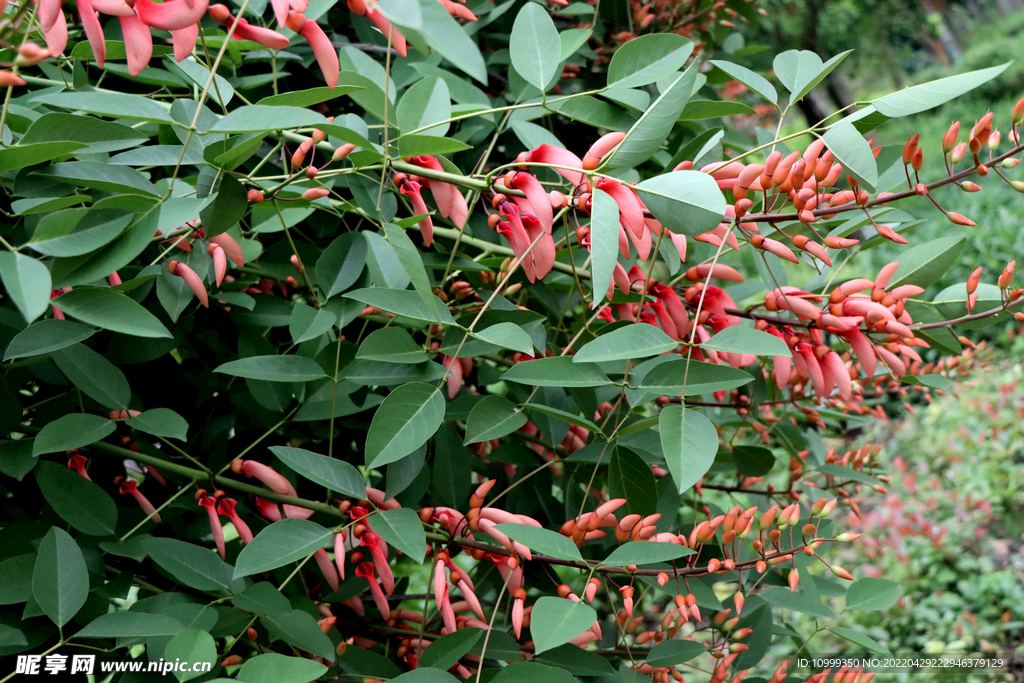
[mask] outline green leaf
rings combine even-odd
[[[924,374],[920,375],[906,375],[900,379],[902,383],[920,386],[924,386],[936,389],[947,390],[953,386],[953,381],[943,375],[933,374]]]
[[[845,602],[847,610],[870,611],[879,611],[887,609],[896,603],[902,595],[902,589],[900,584],[886,579],[866,577],[853,582],[848,589]]]
[[[6,172],[42,163],[68,155],[84,147],[84,144],[68,141],[56,141],[31,144],[20,144],[16,146],[0,149],[0,172]]]
[[[556,75],[561,61],[560,38],[552,20],[544,6],[532,2],[524,4],[516,16],[509,43],[512,65],[524,80],[543,92]]]
[[[144,133],[125,125],[101,120],[94,117],[60,113],[48,113],[36,120],[21,139],[19,145],[34,143],[51,143],[55,141],[68,141],[90,146],[88,152],[110,152],[135,147],[146,142],[149,137]]]
[[[560,356],[543,358],[522,362],[515,365],[502,375],[501,379],[534,386],[589,387],[605,386],[611,383],[610,379],[604,374],[596,364],[574,363],[571,357]]]
[[[806,51],[790,50],[776,56],[773,63],[773,69],[776,75],[791,94],[790,106],[800,101],[849,55],[853,50],[847,51],[833,57],[823,64],[820,57],[814,51]]]
[[[358,86],[339,86],[332,88],[324,86],[297,91],[291,91],[265,97],[258,101],[256,105],[271,106],[285,106],[301,108],[305,108],[329,101],[362,89]]]
[[[694,554],[693,550],[683,546],[670,543],[653,543],[649,541],[631,541],[617,547],[601,564],[608,566],[617,566],[640,565],[667,562]]]
[[[476,43],[467,34],[465,30],[448,12],[443,6],[432,0],[421,0],[420,5],[422,16],[422,30],[420,31],[430,47],[435,50],[455,66],[486,86],[488,79],[486,65]]]
[[[645,663],[657,668],[664,667],[673,667],[691,660],[707,651],[707,647],[702,643],[689,640],[667,640],[657,644],[648,652]]]
[[[542,654],[535,661],[555,667],[563,672],[580,676],[602,676],[614,674],[614,670],[610,664],[609,660],[591,651],[583,649],[574,645],[566,644]]]
[[[873,102],[873,106],[880,114],[892,118],[906,116],[922,112],[940,105],[964,94],[1001,74],[1012,62],[1008,62],[1003,65],[961,74],[911,87],[884,97]]]
[[[758,594],[769,603],[776,606],[813,615],[825,619],[833,619],[835,616],[831,610],[821,602],[819,597],[801,593],[793,593],[789,588],[775,587],[763,591]]]
[[[849,641],[864,648],[868,651],[877,653],[886,656],[891,656],[891,652],[880,643],[862,633],[846,627],[830,627],[828,630],[844,639]]]
[[[307,683],[314,680],[318,680],[329,668],[323,664],[312,660],[291,656],[287,656],[275,653],[266,653],[246,660],[238,672],[236,679],[245,683]]]
[[[679,117],[679,121],[691,121],[712,119],[738,115],[755,114],[754,109],[740,102],[732,101],[702,100],[690,100]]]
[[[366,495],[365,484],[362,476],[354,466],[342,460],[327,457],[304,449],[281,446],[273,446],[269,449],[287,465],[297,473],[316,483],[323,485],[333,491],[355,498],[360,498]]]
[[[89,445],[103,439],[115,430],[115,423],[105,417],[89,414],[71,413],[45,424],[33,442],[33,455],[37,456],[48,453],[61,452]]]
[[[437,306],[435,301],[435,310],[429,309],[417,292],[401,289],[395,289],[379,287],[354,290],[343,295],[343,296],[397,315],[421,321],[437,323],[447,325],[455,323],[446,306]]]
[[[657,484],[649,464],[637,454],[629,449],[616,447],[612,454],[608,475],[608,484],[609,494],[614,498],[624,498],[628,501],[619,515],[632,514],[639,514],[646,516],[655,512],[658,503]]]
[[[446,671],[456,664],[464,655],[468,653],[484,633],[483,629],[465,628],[442,637],[432,642],[428,648],[423,651],[420,667],[430,667]]]
[[[601,435],[601,430],[599,426],[592,421],[578,415],[546,405],[534,403],[524,403],[522,407],[531,411],[538,412],[549,417],[582,427],[588,430],[593,434]]]
[[[530,336],[519,326],[510,322],[502,322],[490,326],[478,332],[472,333],[472,337],[497,346],[529,354],[533,352],[534,346]]]
[[[416,291],[420,296],[427,311],[436,313],[437,307],[437,299],[434,295],[419,251],[403,229],[393,224],[384,224],[385,238],[391,246],[402,268],[405,272]]]
[[[598,363],[610,361],[640,358],[658,355],[675,349],[679,344],[659,328],[653,325],[639,323],[621,327],[599,336],[579,349],[573,357],[574,363]]]
[[[837,161],[843,165],[844,171],[848,173],[869,191],[874,191],[874,186],[878,180],[877,165],[870,147],[860,132],[856,129],[852,123],[844,119],[830,126],[822,137],[828,148],[835,156]]]
[[[174,538],[151,537],[143,540],[143,547],[153,561],[179,583],[201,591],[226,591],[232,582],[231,566],[222,561],[218,555],[210,549]]]
[[[403,131],[417,131],[421,134],[445,137],[451,124],[447,121],[452,115],[449,87],[444,80],[434,75],[417,82],[407,90],[400,100],[395,114],[399,128]]]
[[[163,656],[167,661],[178,660],[192,663],[191,671],[174,671],[175,675],[179,681],[185,681],[207,674],[198,664],[207,663],[212,667],[216,665],[218,658],[216,643],[210,633],[197,629],[186,629],[175,636],[166,646]]]
[[[307,520],[287,518],[273,523],[258,533],[251,542],[244,547],[237,558],[233,576],[235,579],[275,569],[311,555],[333,538],[333,533],[320,525]]]
[[[327,376],[321,366],[311,359],[305,357],[293,355],[282,356],[271,355],[245,358],[219,365],[213,371],[234,376],[273,382],[304,382],[316,380]]]
[[[716,182],[709,174],[692,171],[675,171],[656,176],[638,184],[634,187],[654,217],[673,232],[693,236],[715,229],[725,215],[726,201]]]
[[[415,511],[410,508],[397,508],[383,511],[369,517],[367,521],[372,529],[376,533],[390,545],[401,551],[416,562],[422,564],[425,557],[427,545],[423,525]]]
[[[316,274],[317,282],[324,300],[344,291],[358,280],[366,263],[367,243],[360,232],[346,232],[334,240],[322,253],[316,264]]]
[[[635,122],[635,118],[620,108],[612,104],[588,95],[581,95],[564,100],[549,103],[547,108],[555,111],[571,119],[599,128],[605,128],[616,131],[628,131]]]
[[[154,614],[139,612],[114,612],[99,616],[74,635],[75,637],[98,638],[146,638],[166,636],[174,636],[185,630],[182,624],[174,618],[161,614]]]
[[[337,316],[326,308],[315,309],[307,304],[300,302],[293,305],[292,314],[289,324],[289,332],[294,343],[298,344],[322,336],[332,329],[338,321]]]
[[[878,479],[862,472],[846,466],[831,464],[817,466],[816,471],[826,475],[836,477],[842,480],[852,480],[873,485],[879,484]]]
[[[772,451],[767,448],[755,446],[738,445],[733,447],[733,457],[737,471],[749,476],[762,476],[768,473],[776,463],[776,459]]]
[[[447,137],[440,137],[428,134],[404,135],[398,139],[400,155],[404,157],[410,156],[431,155],[429,156],[447,155],[466,150],[472,147],[456,139]]]
[[[591,269],[592,297],[592,307],[596,308],[605,297],[612,282],[613,275],[619,252],[619,211],[617,203],[609,194],[595,187],[593,193],[591,226],[591,243],[592,265]]]
[[[69,380],[86,395],[107,408],[114,409],[126,409],[131,396],[131,389],[123,372],[100,354],[85,345],[77,344],[53,352],[51,356],[55,363]]]
[[[210,188],[210,193],[216,193],[212,200],[204,206],[200,213],[204,233],[207,238],[222,234],[237,224],[245,215],[248,209],[248,203],[246,191],[240,182],[231,175],[220,173],[217,178],[214,186]]]
[[[906,284],[928,287],[942,278],[957,261],[967,238],[961,235],[941,238],[913,246],[899,254],[899,265],[889,284],[889,289]]]
[[[689,371],[687,372],[687,359],[682,358],[660,364],[649,371],[640,384],[639,388],[656,392],[660,395],[681,395],[694,396],[712,392],[729,390],[752,382],[754,378],[744,371],[726,366],[694,361],[689,361]]]
[[[314,127],[328,122],[324,116],[309,109],[293,106],[250,105],[237,108],[223,117],[208,129],[207,133],[237,133],[266,132],[303,127]]]
[[[332,662],[336,659],[335,647],[331,640],[321,631],[315,618],[303,610],[292,610],[287,613],[275,613],[263,617],[261,621],[268,631],[271,641],[279,639]]]
[[[436,668],[417,668],[417,669],[407,672],[389,680],[395,683],[460,683],[460,679],[445,671],[440,670]],[[462,629],[465,630],[475,630],[480,631],[479,629]]]
[[[499,438],[515,431],[525,425],[528,420],[524,412],[520,410],[505,397],[496,395],[489,395],[477,402],[470,412],[466,422],[466,431],[465,444],[477,443]]]
[[[692,52],[694,46],[691,41],[672,33],[648,34],[629,41],[616,50],[608,67],[607,83],[609,87],[631,88],[652,83],[666,77],[682,68]]]
[[[366,467],[375,468],[404,458],[421,446],[437,431],[444,419],[445,401],[438,389],[428,384],[415,382],[400,386],[385,398],[374,415],[366,438],[365,453]]]
[[[112,331],[139,337],[156,338],[172,338],[171,334],[155,316],[131,298],[104,287],[77,287],[54,300],[54,304],[63,312],[86,323]]]
[[[490,683],[579,683],[577,679],[564,669],[540,664],[533,662],[514,661],[501,669]],[[494,637],[498,633],[492,633],[492,642]],[[501,632],[502,635],[508,635]]]
[[[236,607],[243,610],[264,615],[279,612],[291,612],[291,603],[278,589],[268,582],[258,582],[248,587],[240,594],[233,597],[230,602]]]
[[[133,215],[129,212],[111,209],[90,210],[83,208],[75,208],[48,214],[43,217],[33,233],[32,241],[27,244],[33,250],[46,255],[61,257],[79,256],[99,249],[117,238],[131,222]]]
[[[17,252],[0,252],[0,279],[3,283],[7,294],[12,300],[25,319],[30,324],[47,310],[51,288],[51,274],[44,265],[32,257]]]
[[[156,408],[145,411],[138,415],[127,420],[126,424],[135,429],[152,435],[178,439],[185,442],[187,436],[188,424],[186,420],[173,410],[166,408]]]
[[[582,557],[576,544],[568,537],[550,530],[526,524],[508,523],[495,525],[495,529],[509,537],[512,541],[517,541],[531,550],[548,556],[571,561],[582,561]]]
[[[117,508],[112,498],[97,484],[83,477],[69,468],[50,461],[40,461],[34,471],[36,481],[44,498],[59,516],[74,528],[85,534],[97,536],[106,536],[115,533],[118,514]]]
[[[169,113],[154,100],[131,94],[107,90],[102,92],[64,92],[39,95],[33,98],[33,102],[67,109],[76,112],[85,112],[124,119],[173,124],[174,122]]]
[[[416,364],[428,361],[431,357],[424,350],[422,345],[416,343],[405,329],[398,327],[386,327],[370,333],[360,345],[355,357],[362,359],[397,364]]]
[[[775,89],[766,79],[754,72],[742,66],[730,62],[719,60],[710,60],[709,63],[720,69],[733,78],[747,86],[748,88],[773,104],[777,104],[778,96]]]
[[[791,352],[787,345],[779,338],[762,331],[737,325],[732,325],[716,334],[709,340],[701,344],[699,348],[731,353],[746,354],[761,356],[779,356],[792,357]]]
[[[61,628],[70,621],[86,602],[89,591],[89,578],[84,556],[75,541],[67,532],[52,526],[40,543],[32,581],[34,598],[42,612]]]
[[[378,3],[378,8],[393,24],[411,29],[415,31],[421,31],[423,24],[422,12],[418,0],[384,0]]]
[[[94,161],[74,161],[74,162],[55,163],[34,173],[37,175],[84,187],[122,194],[158,197],[160,191],[141,173],[131,168]]]
[[[649,159],[664,143],[690,98],[697,77],[698,69],[696,63],[676,78],[648,108],[632,127],[618,147],[608,155],[602,165],[610,169],[621,168],[631,168]]]
[[[105,247],[93,252],[76,257],[55,259],[51,273],[54,288],[73,286],[86,285],[107,276],[132,262],[137,257],[149,246],[159,222],[159,218],[169,204],[178,200],[170,200],[163,204],[159,210],[154,210]],[[196,216],[190,216],[187,220]]]
[[[35,552],[9,558],[0,563],[0,605],[7,605],[25,603],[32,598],[32,579],[36,558]]]
[[[559,32],[560,48],[559,61],[561,62],[566,60],[573,56],[580,48],[588,42],[593,33],[592,29],[575,28],[571,28]]]
[[[715,427],[703,414],[694,410],[687,410],[681,405],[669,405],[662,410],[659,421],[659,427],[661,442],[667,465],[680,494],[686,491],[705,475],[713,463],[718,449],[718,436]]]
[[[588,605],[563,598],[545,596],[537,600],[532,611],[530,631],[534,641],[536,654],[552,649],[567,642],[589,629],[597,617],[596,611]]]

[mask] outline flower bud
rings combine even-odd
[[[956,147],[959,133],[960,122],[956,121],[950,126],[943,139],[942,147],[944,154],[948,154]]]
[[[1020,159],[1011,157],[1003,160],[1000,164],[1001,167],[1005,169],[1012,169],[1017,167],[1020,163]]]
[[[1016,126],[1024,121],[1024,96],[1013,106],[1011,113],[1011,123]]]
[[[970,181],[964,181],[961,185],[961,189],[966,192],[979,192],[982,188],[976,184]]]
[[[902,157],[904,165],[909,165],[918,149],[918,144],[920,136],[919,134],[915,134],[907,142],[903,150]]]
[[[967,147],[967,143],[961,142],[954,148],[951,154],[951,162],[954,164],[958,163],[963,160],[966,153]]]
[[[964,226],[973,227],[977,225],[975,222],[956,212],[947,212],[946,215],[950,221],[956,224]]]
[[[313,201],[327,196],[330,194],[330,190],[323,188],[312,188],[305,191],[302,195],[302,199],[309,201]]]
[[[247,192],[247,201],[257,204],[264,202],[264,196],[262,192],[256,189],[252,189]]]
[[[915,151],[911,161],[911,165],[915,171],[920,171],[923,166],[923,150],[919,148]]]
[[[858,539],[862,535],[858,533],[845,532],[836,536],[836,541],[843,543],[847,542],[851,542]]]
[[[1007,265],[997,280],[997,284],[1001,290],[1009,288],[1015,269],[1015,260],[1011,260]]]

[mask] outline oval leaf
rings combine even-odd
[[[4,361],[16,358],[30,357],[44,354],[64,348],[85,340],[92,336],[95,332],[91,327],[73,321],[57,319],[40,320],[21,331],[12,339],[5,352]]]
[[[59,627],[63,627],[82,607],[88,598],[89,588],[88,570],[82,552],[72,537],[61,529],[52,526],[40,543],[32,581],[33,595],[41,610]]]
[[[612,383],[596,364],[574,363],[571,357],[560,356],[545,358],[522,362],[515,365],[502,375],[501,380],[537,386],[586,387],[604,386]]]
[[[396,508],[388,510],[384,510],[368,519],[371,528],[388,543],[401,551],[421,565],[426,553],[426,538],[422,523],[415,511],[409,508]]]
[[[867,577],[855,581],[849,588],[846,595],[846,609],[862,611],[878,611],[887,609],[897,602],[902,594],[901,584],[885,579]]]
[[[114,432],[115,428],[114,422],[104,417],[88,414],[73,413],[59,418],[45,425],[34,440],[33,449],[33,455],[37,456],[48,453],[62,452],[75,448],[80,448],[96,442]]]
[[[691,555],[694,551],[686,547],[670,543],[662,543],[647,541],[632,541],[624,544],[615,549],[601,564],[608,566],[621,566],[651,564],[670,561]]]
[[[721,331],[705,342],[701,344],[699,348],[731,353],[746,354],[761,356],[780,356],[791,357],[791,352],[787,345],[779,338],[762,331],[737,325],[733,325]]]
[[[113,534],[116,528],[118,512],[113,499],[97,484],[81,476],[70,468],[48,461],[41,461],[35,469],[34,474],[43,496],[58,515],[76,529],[86,534],[98,536],[105,536]]]
[[[714,461],[718,448],[718,436],[715,427],[703,414],[693,410],[686,410],[682,405],[670,405],[662,410],[659,420],[659,428],[662,447],[668,468],[681,494],[690,488],[705,475]]]
[[[466,435],[464,444],[471,444],[499,438],[515,431],[525,425],[528,420],[524,412],[517,409],[515,405],[503,396],[491,395],[483,398],[472,408],[466,421]]]
[[[46,311],[48,305],[52,282],[49,270],[42,263],[31,257],[17,252],[0,252],[0,281],[2,281],[7,293],[27,322],[31,323]]]
[[[567,642],[589,629],[597,617],[596,611],[588,605],[562,598],[546,596],[537,600],[532,611],[530,631],[535,645],[535,653],[539,654],[544,651],[552,649]]]
[[[444,398],[436,387],[423,383],[413,382],[399,387],[385,398],[375,413],[366,438],[365,455],[366,466],[372,468],[391,463],[407,456],[425,443],[437,431],[444,419],[445,405]]]
[[[91,325],[133,336],[153,338],[169,338],[173,336],[155,316],[131,298],[106,288],[82,286],[61,295],[52,302],[66,314]]]
[[[357,469],[349,463],[303,449],[280,446],[274,446],[269,449],[287,465],[297,473],[334,491],[356,498],[365,497],[366,493],[364,480]]]
[[[233,577],[235,579],[274,569],[306,557],[323,547],[333,536],[332,532],[318,524],[303,519],[283,519],[272,524],[259,532],[251,542],[243,548],[236,561]]]
[[[517,15],[513,26],[510,42],[511,61],[514,68],[526,81],[543,92],[558,72],[560,61],[560,38],[552,20],[544,6],[533,2],[524,4]]]
[[[573,357],[573,363],[583,363],[590,362],[597,363],[609,361],[639,358],[657,355],[673,350],[678,346],[678,342],[670,337],[658,327],[643,322],[618,328],[587,343]]]
[[[582,557],[576,544],[568,537],[550,530],[526,524],[504,523],[495,526],[496,529],[510,538],[541,554],[566,560],[582,561]]]
[[[326,374],[320,365],[311,359],[301,356],[289,355],[283,356],[271,355],[245,358],[220,365],[213,371],[235,376],[273,382],[305,382],[325,378]]]

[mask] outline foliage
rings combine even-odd
[[[864,279],[844,267],[881,243],[907,244],[916,221],[893,204],[955,184],[1003,182],[987,167],[1016,161],[1024,101],[961,132],[972,152],[949,173],[928,172],[901,192],[901,176],[923,170],[915,143],[899,158],[862,137],[883,122],[935,108],[1000,75],[1000,65],[875,99],[870,109],[787,135],[746,138],[726,117],[754,111],[733,97],[744,93],[784,119],[844,60],[790,50],[773,58],[771,76],[733,40],[735,23],[759,18],[749,2],[643,5],[349,0],[349,9],[299,0],[247,1],[234,8],[186,0],[118,2],[43,0],[4,6],[0,178],[8,217],[0,238],[0,466],[7,521],[0,532],[0,651],[5,655],[93,648],[101,664],[125,659],[205,662],[237,680],[539,681],[673,679],[781,681],[794,667],[761,661],[772,642],[788,641],[792,612],[831,617],[884,609],[898,599],[901,586],[835,565],[836,544],[856,540],[834,508],[857,510],[861,489],[885,494],[878,448],[830,449],[825,440],[883,417],[896,400],[948,388],[961,333],[1022,315],[1012,266],[936,288],[963,248],[954,235],[917,243]],[[950,225],[972,224],[946,202]],[[802,150],[786,147],[807,133],[817,138]],[[1001,151],[981,151],[1005,131]]]

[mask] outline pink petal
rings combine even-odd
[[[180,30],[192,25],[196,25],[206,13],[209,5],[209,0],[195,0],[190,8],[183,0],[171,0],[161,3],[155,3],[150,0],[135,0],[134,7],[138,17],[144,24],[150,27],[168,31]]]
[[[572,168],[582,168],[582,162],[577,156],[565,149],[547,144],[543,144],[529,152],[528,161],[539,163],[555,164]],[[584,177],[582,173],[560,169],[553,169],[575,185],[579,185]]]
[[[99,20],[90,0],[79,0],[77,4],[81,21],[86,35],[93,52],[94,57],[99,67],[102,69],[104,65],[106,55],[104,35]]]
[[[339,57],[330,40],[322,29],[315,21],[308,20],[302,26],[301,33],[308,41],[322,71],[327,85],[330,89],[334,89],[337,85],[340,73]]]
[[[94,10],[106,15],[115,16],[133,16],[136,12],[123,0],[93,0],[91,4]]]
[[[62,10],[58,8],[57,19],[52,23],[49,29],[44,31],[44,36],[51,55],[58,56],[62,54],[67,44],[68,38],[68,33],[66,19]]]
[[[188,57],[195,48],[198,38],[198,25],[194,25],[178,30],[171,31],[175,60],[181,61]]]
[[[119,16],[127,54],[127,58],[130,75],[136,76],[147,66],[152,56],[153,49],[152,38],[149,27],[144,24],[138,17],[134,16],[129,17]]]

